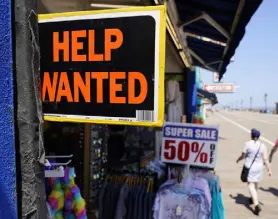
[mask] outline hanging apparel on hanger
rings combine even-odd
[[[63,185],[65,194],[65,198],[64,213],[65,219],[77,218],[78,219],[87,219],[86,212],[85,201],[81,196],[80,190],[77,185],[76,185],[74,180],[75,176],[75,172],[73,168],[66,168],[65,171],[65,176],[63,179]]]
[[[53,218],[54,219],[63,219],[63,210],[65,202],[64,193],[63,189],[62,188],[61,182],[59,178],[56,178],[54,181],[54,187],[52,191],[48,197],[48,202],[50,206],[51,211]]]
[[[74,178],[76,177],[74,168],[65,167],[64,169],[65,173],[64,177],[58,178],[47,178],[46,183],[47,188],[51,191],[47,199],[53,219],[87,219],[85,200],[81,196],[80,190],[76,184]]]
[[[215,177],[215,179],[209,182],[212,196],[212,204],[211,219],[225,219],[225,212],[223,199],[221,190],[219,182],[219,177]]]
[[[198,176],[199,177],[205,179],[208,183],[211,195],[211,219],[225,219],[225,212],[223,200],[220,183],[219,177],[212,172],[213,171],[208,171],[200,170],[196,169],[198,170],[191,170],[192,174],[197,174]]]
[[[98,207],[98,219],[152,219],[152,210],[154,198],[153,190],[151,184],[151,178],[147,177],[143,177],[128,175],[130,176],[122,175],[108,175],[105,182],[102,187],[99,194]]]
[[[183,170],[176,170],[175,168],[170,171],[174,171],[173,176],[177,177],[177,174],[182,175],[182,181],[180,182],[176,179],[168,179],[164,184],[160,186],[156,196],[154,208],[154,219],[186,218],[208,219],[210,215],[210,211],[209,200],[207,199],[204,191],[200,189],[194,188],[194,180],[195,180],[186,168],[183,168]]]
[[[167,121],[174,122],[180,122],[180,121],[182,114],[182,110],[181,101],[179,84],[177,81],[173,80],[168,80],[166,83],[166,103],[167,117]]]
[[[210,219],[210,210],[208,202],[203,191],[199,190],[200,189],[183,190],[183,186],[179,184],[178,188],[176,183],[175,185],[165,188],[161,190],[157,193],[155,201],[154,212],[154,219],[160,219],[183,218]]]
[[[180,184],[176,178],[171,178],[161,185],[156,196],[154,210],[154,219],[188,218],[205,219],[225,219],[225,213],[220,185],[218,176],[216,176],[214,172],[200,168],[192,168],[188,169],[187,173],[183,172],[183,180]],[[177,170],[174,168],[170,170],[169,174],[177,178]]]

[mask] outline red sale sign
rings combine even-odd
[[[214,168],[216,163],[216,159],[218,143],[218,139],[219,131],[217,126],[198,125],[194,124],[174,123],[165,123],[163,130],[162,148],[161,159],[163,162],[179,164],[186,164]]]

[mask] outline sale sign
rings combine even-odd
[[[182,164],[186,164],[205,167],[214,168],[216,164],[216,160],[218,145],[219,130],[217,126],[202,125],[181,123],[173,123],[167,122],[164,124],[163,133],[161,159],[164,162],[169,163]]]

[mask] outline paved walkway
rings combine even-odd
[[[207,124],[216,124],[220,125],[220,140],[216,170],[220,178],[223,191],[224,201],[226,212],[226,219],[249,219],[258,218],[258,217],[253,214],[251,208],[248,203],[249,192],[248,194],[247,186],[240,181],[240,174],[243,163],[239,164],[236,164],[236,160],[240,154],[245,141],[249,140],[249,135],[247,132],[248,129],[255,128],[261,129],[265,145],[270,149],[271,148],[270,144],[278,137],[278,116],[271,115],[265,115],[243,112],[222,112],[220,113],[216,113],[207,119]],[[273,176],[270,180],[266,174],[260,186],[259,197],[263,210],[259,218],[267,219],[278,219],[278,151],[272,164]]]

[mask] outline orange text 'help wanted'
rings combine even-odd
[[[93,69],[89,72],[51,72],[43,72],[42,87],[42,101],[48,100],[50,102],[60,102],[63,97],[69,102],[80,102],[80,95],[87,102],[103,103],[104,99],[103,94],[103,86],[104,80],[109,80],[109,103],[114,104],[141,104],[146,99],[148,91],[148,84],[145,76],[140,72],[133,71],[127,72],[94,72]],[[82,30],[58,32],[53,32],[52,36],[53,38],[53,58],[52,63],[63,62],[65,63],[65,68],[67,68],[67,63],[72,62],[79,62],[82,69],[82,62],[109,62],[112,58],[112,51],[120,48],[123,43],[124,37],[122,31],[119,29],[104,29],[104,50],[103,54],[97,53],[95,51],[95,30]],[[119,96],[118,92],[122,91],[122,84],[117,82],[117,80],[122,80],[127,78],[128,92],[125,96]],[[140,85],[140,93],[135,96],[135,88],[136,80]],[[96,88],[91,86],[91,80],[96,80]],[[91,97],[91,88],[96,92],[96,97]],[[84,44],[82,41],[87,40],[88,44],[88,48],[84,48]],[[84,54],[84,51],[88,51],[88,54]],[[74,74],[71,77],[67,74]],[[69,81],[69,77],[72,81]]]

